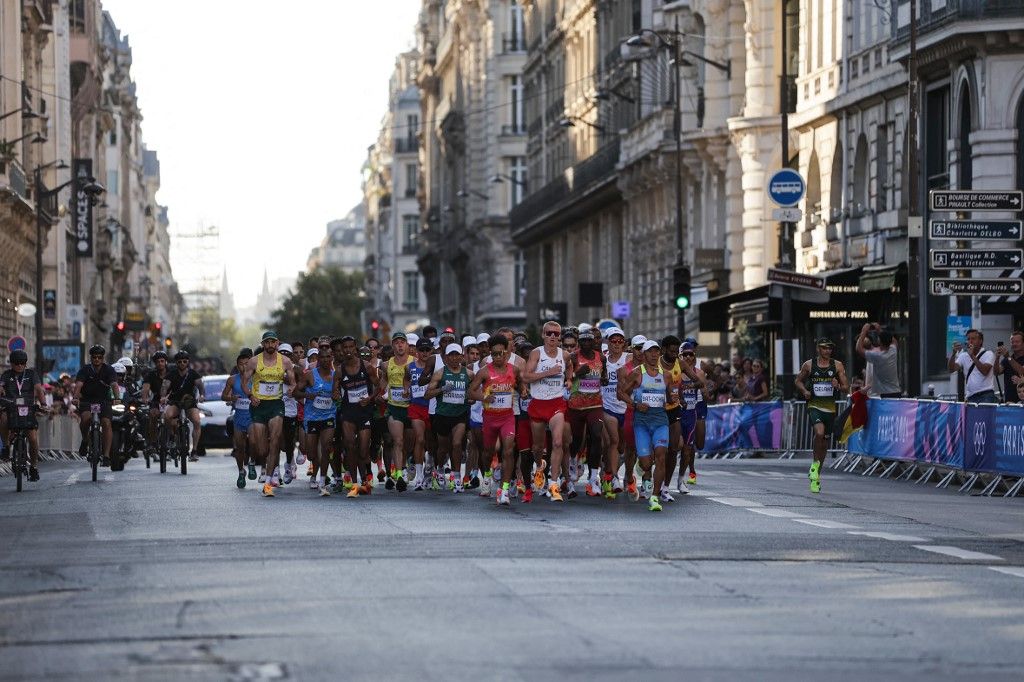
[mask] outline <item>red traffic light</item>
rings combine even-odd
[[[155,322],[153,326],[154,326],[154,330],[159,333],[162,329],[162,323],[160,322]]]
[[[116,325],[116,330],[119,332],[124,332],[126,327],[125,322],[123,321],[119,321]]]
[[[447,333],[452,333],[452,335],[455,331],[453,327],[449,326],[444,328],[444,332]]]
[[[380,322],[377,320],[372,320],[370,324],[371,329],[375,331],[379,329],[380,327]]]

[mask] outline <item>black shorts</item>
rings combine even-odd
[[[374,409],[371,405],[364,408],[346,409],[347,405],[339,409],[339,416],[341,421],[350,423],[355,425],[357,430],[370,429],[374,416]]]
[[[100,402],[92,402],[80,401],[79,412],[80,415],[91,414],[92,410],[92,405],[100,405],[100,417],[104,419],[108,419],[112,418],[112,404],[110,401]]]
[[[682,411],[682,405],[679,405],[673,408],[666,409],[666,414],[668,418],[669,425],[680,422]]]
[[[182,410],[186,410],[196,409],[198,406],[194,395],[184,395],[177,397],[169,397],[168,404],[176,407]]]
[[[433,433],[437,436],[450,437],[454,428],[460,424],[467,425],[467,418],[465,415],[455,416],[449,416],[437,414],[431,416],[431,424]]]
[[[19,416],[16,411],[16,408],[11,408],[5,413],[7,418],[7,428],[13,430],[38,430],[38,423],[35,416],[34,408],[30,404],[28,416]]]
[[[327,429],[335,429],[335,419],[326,419],[328,420],[308,421],[305,422],[305,430],[308,435],[316,435]]]

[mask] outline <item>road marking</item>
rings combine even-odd
[[[928,539],[915,536],[895,534],[884,532],[862,531],[848,531],[849,534],[882,539],[897,542],[916,542],[921,543],[928,542]]]
[[[712,497],[720,494],[709,490],[698,490],[691,487],[688,493],[684,493],[689,496],[696,497]]]
[[[1008,567],[988,566],[989,569],[997,572],[1018,577],[1024,578],[1024,567]]]
[[[946,555],[965,560],[994,561],[1002,561],[1005,560],[1001,557],[985,553],[977,552],[966,550],[953,546],[927,545],[914,545],[915,548],[930,552]]]
[[[68,486],[72,485],[77,482],[81,475],[81,472],[75,472],[70,474],[66,480],[61,486]]]
[[[749,476],[760,477],[768,477],[768,474],[762,472],[758,472],[746,470],[741,470],[740,474],[741,473]]]
[[[858,526],[830,520],[808,519],[793,519],[794,521],[808,525],[829,529],[855,529],[859,528]]]
[[[739,507],[763,507],[763,504],[741,498],[729,497],[714,497],[709,499],[716,502],[730,506]]]
[[[804,515],[783,509],[768,507],[770,508],[750,508],[749,511],[772,517],[781,518],[804,518]]]

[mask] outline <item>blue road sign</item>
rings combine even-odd
[[[8,350],[12,352],[16,350],[24,350],[26,347],[26,339],[21,336],[16,335],[9,338],[7,344]]]
[[[777,171],[772,174],[767,184],[766,190],[769,197],[774,203],[782,207],[795,207],[803,197],[806,189],[806,183],[800,174],[794,170],[786,168]]]

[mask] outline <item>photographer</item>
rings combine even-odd
[[[965,375],[965,392],[967,401],[977,403],[996,403],[996,391],[995,354],[983,347],[984,336],[979,330],[972,329],[967,332],[967,346],[964,350],[959,342],[955,342],[947,364],[949,371],[962,371]]]
[[[1006,403],[1021,403],[1020,393],[1017,386],[1024,385],[1024,331],[1018,330],[1011,334],[1008,348],[1000,343],[996,351],[998,361],[1003,373],[1003,382],[1002,389]]]
[[[873,397],[890,398],[898,398],[902,396],[898,373],[898,354],[896,342],[891,332],[884,330],[877,322],[864,324],[855,344],[856,352],[867,361],[870,371],[864,373],[871,376],[867,386],[868,395]],[[868,349],[864,341],[868,341]]]

